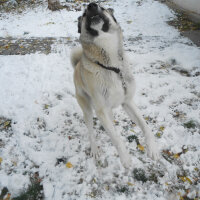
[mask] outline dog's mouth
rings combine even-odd
[[[78,32],[81,33],[82,20],[85,19],[84,21],[85,23],[85,28],[89,34],[95,37],[96,36],[98,36],[98,32],[100,29],[105,32],[108,32],[109,28],[109,19],[104,12],[105,9],[103,7],[99,6],[95,3],[90,3],[87,7],[81,18],[80,16],[78,19]],[[101,25],[103,26],[100,26]]]
[[[97,15],[90,17],[91,23],[94,25],[100,23],[101,19],[102,18],[98,15]]]

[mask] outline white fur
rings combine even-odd
[[[91,154],[95,157],[99,156],[98,150],[93,132],[93,121],[92,123],[93,115],[92,110],[94,109],[98,118],[109,135],[113,144],[114,144],[119,153],[120,159],[125,168],[129,168],[131,165],[131,158],[119,133],[115,128],[113,122],[112,109],[120,105],[122,105],[124,109],[132,120],[138,125],[139,125],[144,134],[147,146],[149,156],[156,160],[159,156],[156,143],[155,143],[153,135],[133,101],[135,86],[134,78],[133,77],[129,70],[128,62],[125,55],[119,37],[120,29],[119,25],[115,23],[108,13],[107,15],[110,20],[110,28],[108,32],[101,31],[101,24],[91,27],[99,31],[99,36],[94,38],[92,41],[96,46],[101,47],[107,52],[110,60],[110,64],[114,67],[120,68],[123,73],[123,75],[127,88],[125,93],[122,85],[122,81],[117,73],[103,69],[85,56],[80,53],[82,51],[77,50],[72,54],[71,59],[73,64],[77,63],[77,60],[81,59],[82,67],[91,73],[94,80],[92,83],[92,88],[96,88],[91,91],[90,86],[87,86],[87,81],[88,77],[82,77],[84,88],[80,89],[80,86],[75,82],[77,99],[83,111],[85,121],[88,128],[89,137],[91,145]],[[91,40],[84,29],[84,25],[82,25],[82,39],[87,40]],[[123,55],[123,60],[120,60],[118,52],[121,47]]]
[[[82,48],[78,47],[79,48],[74,48],[71,53],[70,56],[72,65],[75,69],[75,67],[80,60],[81,58],[82,52]]]

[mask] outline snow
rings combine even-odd
[[[5,16],[5,20],[1,20],[0,35],[0,36],[5,37],[24,37],[25,32],[30,33],[25,37],[32,37],[30,36],[39,37],[56,37],[65,36],[71,37],[71,36],[75,37],[79,37],[77,31],[75,31],[77,26],[76,25],[78,16],[80,16],[80,12],[75,12],[71,11],[61,10],[57,12],[53,12],[49,10],[48,11],[46,7],[40,7],[37,9],[28,9],[26,12],[16,16],[16,15]]]
[[[137,88],[135,98],[136,103],[145,117],[149,117],[148,124],[155,134],[159,131],[160,126],[164,127],[161,138],[156,138],[160,151],[167,150],[175,154],[181,152],[183,145],[189,149],[175,161],[170,163],[161,156],[160,161],[154,162],[138,150],[135,142],[129,144],[126,138],[130,135],[137,135],[141,144],[144,145],[144,138],[139,128],[130,125],[130,120],[120,108],[115,111],[115,120],[120,123],[116,127],[122,134],[132,156],[132,169],[127,172],[122,166],[116,151],[105,132],[99,129],[100,125],[98,120],[95,126],[97,140],[102,152],[99,166],[88,154],[89,142],[85,125],[82,118],[82,113],[77,103],[74,95],[73,72],[69,57],[72,46],[64,44],[53,45],[53,52],[47,55],[39,54],[0,56],[0,115],[12,120],[12,134],[2,131],[0,137],[1,141],[5,142],[5,147],[0,147],[0,156],[3,160],[0,165],[0,190],[6,186],[14,197],[30,185],[29,174],[38,172],[43,184],[45,199],[91,199],[96,192],[97,199],[113,199],[117,200],[130,199],[154,199],[158,200],[177,199],[178,192],[185,194],[183,188],[175,190],[173,186],[191,187],[185,182],[180,182],[177,177],[183,168],[188,173],[188,177],[194,182],[195,168],[199,168],[200,154],[200,144],[199,127],[192,129],[186,128],[182,125],[192,119],[200,125],[200,104],[199,100],[200,90],[200,78],[194,74],[200,71],[200,49],[187,39],[182,37],[178,31],[165,22],[175,17],[173,12],[165,5],[153,0],[135,1],[121,1],[117,0],[102,4],[114,8],[116,17],[123,28],[125,48],[132,64],[132,72],[136,80]],[[12,14],[2,15],[0,23],[0,37],[67,37],[73,41],[78,38],[77,27],[77,18],[83,12],[65,11],[52,12],[41,6],[33,10],[28,10],[20,15]],[[148,173],[156,172],[156,174],[163,173],[163,177],[158,177],[158,183],[148,181],[144,183],[135,179],[132,172],[134,168],[142,168]],[[129,190],[128,194],[117,192],[117,187],[127,186]],[[187,196],[192,198],[200,187],[198,183]],[[183,69],[189,72],[191,76],[185,76],[175,69]],[[66,162],[71,162],[74,167],[70,168],[65,167]],[[58,158],[66,158],[65,162],[57,163]],[[126,182],[130,182],[134,185],[130,187]],[[24,32],[30,33],[24,36]]]

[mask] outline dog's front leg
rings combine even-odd
[[[110,112],[109,109],[103,108],[101,109],[96,109],[96,112],[97,116],[105,129],[110,137],[112,142],[116,148],[120,157],[121,162],[125,168],[129,168],[131,164],[131,159],[129,154],[122,139],[119,137],[121,137],[120,134],[118,134],[114,127],[112,120],[110,117],[111,110]]]
[[[149,129],[140,112],[136,105],[135,105],[133,101],[130,101],[123,104],[123,107],[131,119],[132,121],[136,122],[136,123],[142,130],[144,134],[146,143],[147,145],[147,152],[148,156],[155,160],[157,160],[159,158],[159,154],[157,149],[157,145],[155,141],[154,136],[150,129]]]
[[[88,129],[89,137],[91,148],[91,157],[92,155],[95,159],[99,157],[99,150],[96,144],[96,140],[94,135],[93,126],[93,113],[90,100],[87,96],[84,96],[76,95],[78,102],[83,112],[84,118],[85,123]]]

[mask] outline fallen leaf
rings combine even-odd
[[[108,190],[110,189],[108,185],[106,185],[105,188],[106,191],[110,191]]]
[[[184,200],[185,199],[181,196],[180,195],[180,200]]]
[[[193,169],[196,171],[200,171],[199,170],[197,167]]]
[[[92,192],[87,195],[91,197],[91,198],[95,198],[97,196]]]
[[[67,162],[66,165],[67,168],[72,168],[74,166],[69,162]]]
[[[157,132],[156,135],[159,139],[161,137],[161,133],[159,132]]]
[[[135,185],[130,182],[128,182],[126,183],[130,186],[134,186]]]
[[[11,195],[12,194],[8,193],[6,198],[3,200],[10,200]]]
[[[3,160],[0,156],[0,165]]]
[[[115,120],[114,121],[115,125],[119,125],[119,122]]]
[[[145,117],[145,120],[148,121],[149,121],[150,118],[149,117]]]
[[[177,153],[172,156],[177,159],[180,157],[180,153]]]
[[[167,156],[172,156],[172,153],[168,150],[163,150],[163,153],[169,155]]]
[[[143,146],[140,144],[138,144],[137,147],[139,150],[144,152],[144,146]]]
[[[72,136],[68,136],[68,139],[71,140],[72,138]]]
[[[183,182],[187,182],[186,181],[190,183],[191,185],[192,183],[192,182],[188,177],[184,176],[183,177],[179,177]]]
[[[4,128],[8,127],[10,125],[11,121],[8,121],[4,122]]]
[[[45,109],[48,109],[49,107],[48,103],[47,105],[46,103],[44,106]]]
[[[180,200],[184,200],[183,196],[182,198],[180,191],[178,194],[180,198]]]
[[[164,131],[165,127],[163,126],[162,125],[159,129],[160,131]]]
[[[5,47],[6,49],[10,48],[10,45],[6,45]]]
[[[92,180],[93,183],[96,183],[96,179],[94,177]]]

